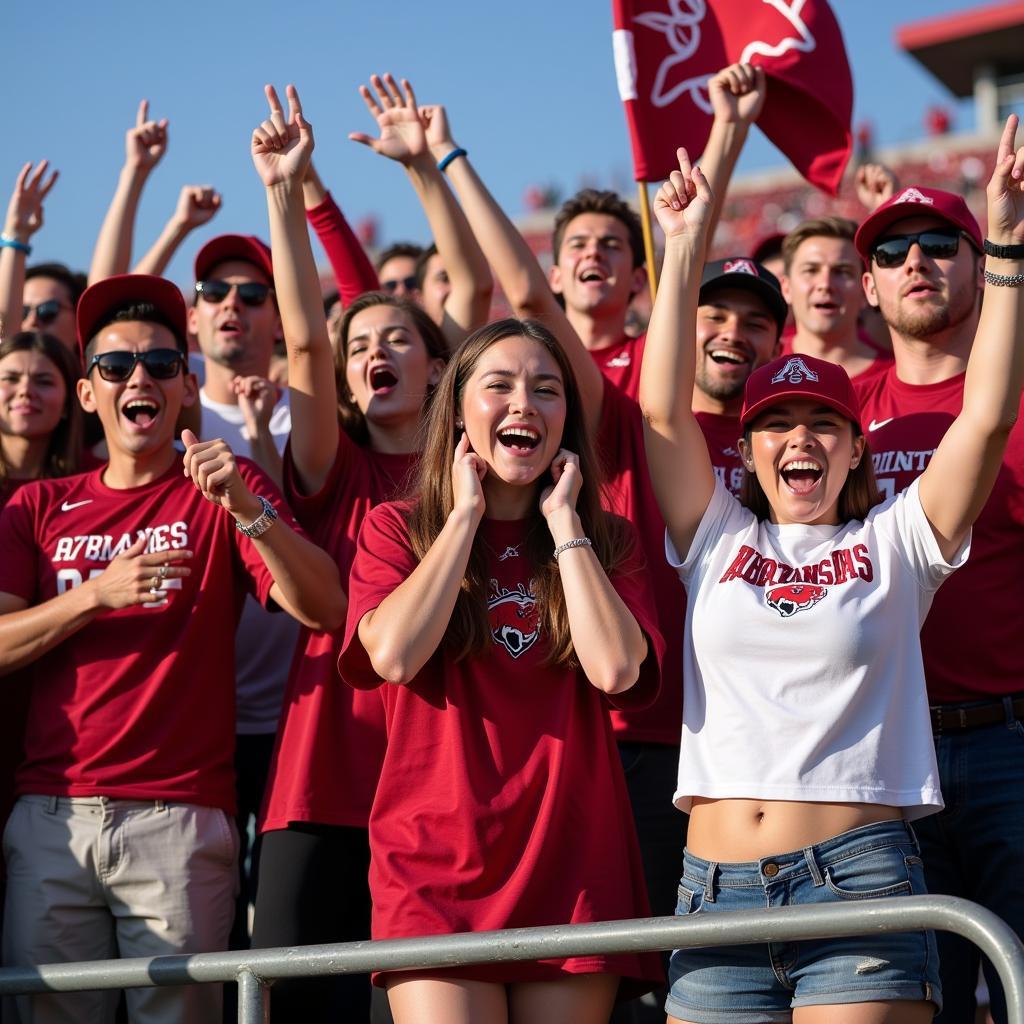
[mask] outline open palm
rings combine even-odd
[[[402,163],[408,163],[427,152],[427,140],[412,88],[408,81],[403,80],[401,90],[392,75],[379,76],[375,75],[371,77],[372,92],[365,86],[360,86],[360,92],[368,109],[377,122],[380,132],[379,138],[374,138],[364,133],[351,133],[348,138],[368,146],[379,154]]]

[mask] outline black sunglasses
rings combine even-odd
[[[269,286],[256,282],[246,282],[238,284],[234,284],[221,280],[214,279],[198,281],[195,286],[196,295],[211,303],[216,304],[223,302],[233,288],[237,288],[239,298],[248,307],[260,307],[265,303],[272,290]]]
[[[56,299],[50,299],[33,306],[24,304],[22,310],[23,320],[28,318],[30,314],[34,312],[36,318],[39,323],[45,325],[52,324],[60,314],[62,310],[72,308]]]
[[[418,289],[418,281],[415,275],[401,278],[386,280],[380,282],[382,289],[390,293],[395,292],[400,285],[404,285],[405,291],[412,291]]]
[[[957,254],[962,233],[954,229],[935,228],[916,233],[890,236],[874,243],[871,248],[871,254],[876,264],[881,268],[892,268],[902,266],[913,244],[918,243],[923,254],[931,258],[951,258]]]
[[[109,351],[94,356],[87,367],[86,376],[95,366],[99,371],[101,378],[110,382],[125,382],[132,376],[138,363],[142,363],[151,378],[161,380],[173,379],[185,365],[185,357],[179,350],[159,348],[139,352],[124,350]]]

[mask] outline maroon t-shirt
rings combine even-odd
[[[489,618],[493,643],[486,653],[454,662],[442,646],[408,685],[381,684],[357,635],[358,624],[409,576],[419,562],[410,547],[403,505],[388,502],[373,509],[363,523],[350,580],[348,622],[339,668],[346,682],[358,688],[382,688],[389,742],[370,819],[373,938],[387,938],[629,918],[648,914],[640,856],[621,767],[607,713],[607,703],[649,700],[657,689],[661,645],[645,574],[628,564],[611,581],[649,639],[650,651],[634,689],[608,699],[578,671],[544,665],[546,647],[531,587],[532,569],[522,552],[526,523],[484,520],[480,527],[490,558]],[[508,982],[552,979],[567,973],[614,973],[648,988],[662,976],[657,955],[591,955],[556,960],[452,969],[457,976]]]
[[[150,603],[105,612],[31,664],[31,705],[24,743],[25,757],[17,776],[17,794],[166,799],[234,810],[234,633],[246,591],[266,604],[273,581],[255,546],[236,529],[232,516],[203,497],[176,461],[161,478],[144,486],[115,490],[102,483],[103,470],[25,485],[11,500],[0,518],[0,590],[38,605],[101,573],[118,553],[146,533],[148,553],[184,546],[193,552],[190,577],[166,580],[164,596]],[[273,501],[285,521],[294,522],[274,484],[251,461],[238,459],[240,470],[252,491]]]
[[[1024,566],[1024,402],[1012,432],[994,489],[973,530],[970,559],[937,593],[921,633],[929,697],[933,703],[958,703],[1024,691],[1024,601],[1020,582]],[[938,444],[962,407],[964,374],[936,384],[913,385],[900,381],[893,366],[885,373],[857,383],[863,422],[881,492],[886,497],[902,490],[925,470]]]
[[[289,676],[260,823],[261,831],[287,828],[292,821],[366,828],[386,745],[383,704],[378,693],[355,690],[342,684],[337,668],[342,631],[330,634],[303,629]],[[355,444],[342,429],[333,466],[318,493],[304,496],[296,481],[290,446],[285,450],[284,487],[290,504],[306,531],[337,561],[345,587],[355,553],[359,527],[371,507],[399,493],[417,456],[380,454]]]
[[[605,378],[621,393],[626,395],[634,400],[638,399],[641,367],[646,338],[645,334],[636,339],[625,337],[619,342],[609,347],[590,351],[591,356]]]

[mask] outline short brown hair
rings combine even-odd
[[[565,202],[556,215],[552,239],[552,259],[557,262],[567,225],[577,216],[587,213],[605,214],[616,218],[626,227],[632,253],[634,269],[645,264],[645,257],[643,233],[639,216],[616,192],[604,190],[583,189]]]
[[[858,225],[852,220],[837,216],[826,216],[824,217],[805,220],[784,237],[782,244],[782,252],[785,274],[789,273],[796,251],[803,242],[813,237],[836,238],[846,240],[853,244]]]

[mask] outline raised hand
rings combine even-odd
[[[583,483],[577,455],[564,448],[559,450],[550,468],[553,483],[542,491],[540,499],[540,509],[548,523],[561,512],[575,515],[577,500]]]
[[[43,226],[43,202],[57,180],[59,172],[54,170],[46,180],[46,172],[49,166],[47,160],[42,160],[34,169],[31,162],[24,165],[19,173],[10,199],[4,224],[4,235],[24,243]]]
[[[377,75],[370,76],[376,98],[366,86],[360,86],[360,93],[372,116],[376,119],[380,132],[378,139],[361,132],[349,133],[349,139],[366,145],[379,154],[407,165],[419,157],[423,157],[428,151],[426,134],[412,87],[407,80],[402,79],[401,90],[391,73],[382,77]]]
[[[1016,148],[1017,115],[1011,114],[1008,118],[999,143],[995,167],[987,189],[987,237],[997,245],[1024,245],[1024,147]]]
[[[174,218],[179,226],[189,231],[193,230],[208,222],[217,214],[222,204],[222,196],[210,186],[187,185],[182,187],[175,211]]]
[[[126,134],[126,164],[134,168],[148,172],[153,169],[165,154],[168,142],[168,128],[169,122],[166,118],[156,121],[149,119],[149,100],[143,99],[139,105],[135,124]]]
[[[714,198],[700,167],[691,166],[686,149],[681,147],[676,151],[680,170],[672,172],[669,178],[656,193],[652,208],[667,239],[674,237],[691,237],[698,240],[703,238]]]
[[[272,85],[266,85],[265,92],[269,107],[269,116],[253,132],[251,148],[253,162],[264,184],[268,187],[284,183],[293,183],[301,186],[314,148],[312,127],[304,118],[297,91],[293,85],[287,85],[288,114],[286,118],[276,91]]]
[[[865,163],[858,168],[855,177],[855,187],[858,200],[870,211],[874,210],[892,197],[898,187],[898,180],[894,172],[883,164]]]
[[[756,121],[762,111],[766,95],[766,82],[764,68],[748,64],[735,63],[721,70],[709,80],[708,89],[715,119],[727,123],[750,124]]]
[[[238,519],[246,523],[253,521],[260,513],[262,507],[241,476],[232,450],[223,440],[201,441],[191,430],[185,429],[180,436],[185,446],[183,462],[184,475],[190,479],[208,500],[223,507]]]
[[[421,121],[424,127],[426,140],[432,155],[436,160],[441,159],[457,146],[452,136],[450,126],[445,107],[441,105],[427,105],[418,107]]]
[[[456,445],[452,476],[454,509],[473,513],[478,518],[482,518],[485,508],[485,499],[481,483],[487,472],[486,464],[471,449],[468,434],[464,432]]]
[[[176,548],[155,552],[145,553],[149,537],[144,533],[129,547],[112,559],[103,572],[89,580],[85,585],[93,588],[101,606],[108,609],[124,608],[129,606],[163,604],[167,599],[167,581],[191,575],[191,568],[177,563],[192,557],[192,551]]]
[[[245,427],[250,439],[254,439],[261,434],[269,431],[269,425],[278,397],[277,387],[269,380],[255,375],[246,377],[236,376],[232,381],[232,388],[238,399],[239,409],[242,414]]]

